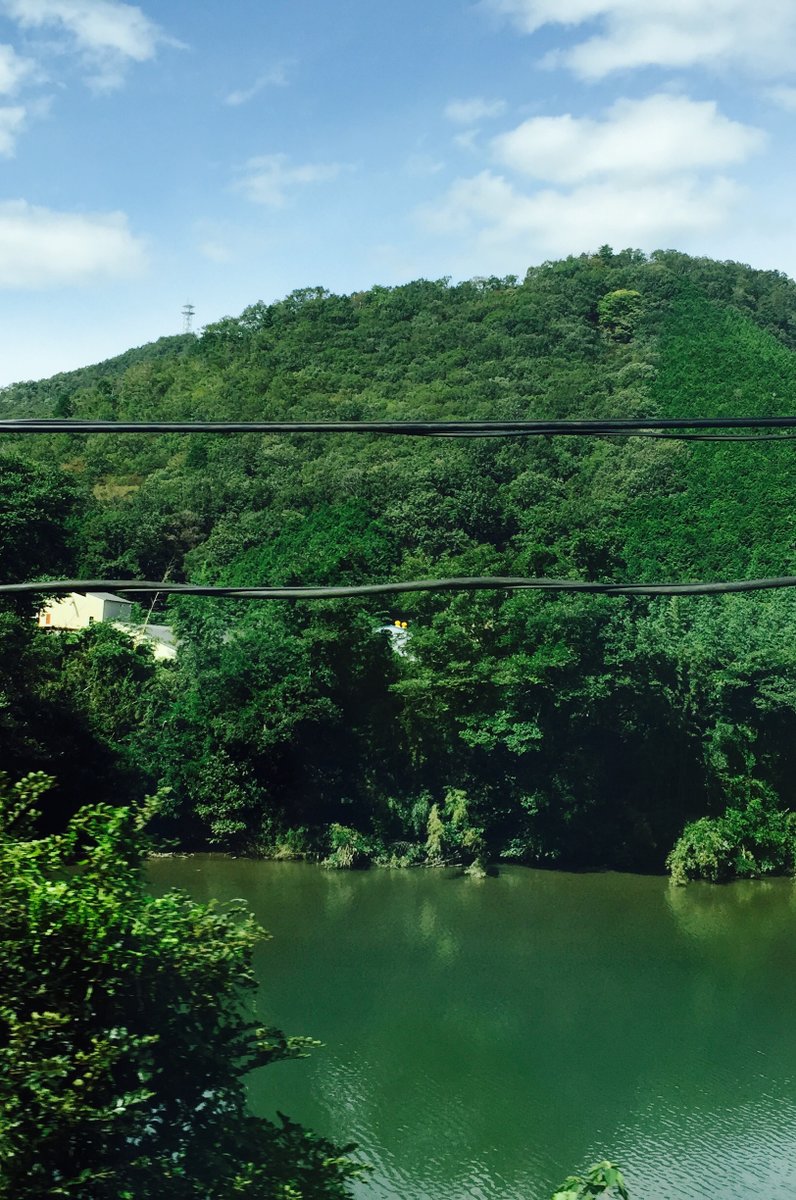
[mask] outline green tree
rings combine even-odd
[[[143,830],[153,804],[135,810],[97,805],[80,810],[62,834],[36,837],[36,805],[52,780],[35,774],[14,787],[0,779],[0,1112],[0,1199],[35,1200],[53,1196],[97,1200],[225,1200],[242,1196],[266,1200],[331,1200],[348,1194],[346,1182],[357,1170],[342,1150],[280,1116],[278,1124],[248,1113],[243,1079],[253,1068],[300,1055],[308,1043],[262,1025],[255,1017],[251,955],[263,933],[248,915],[193,903],[178,891],[156,898],[147,892],[142,872],[147,843]]]
[[[54,467],[41,467],[12,454],[0,453],[0,582],[21,582],[48,573],[50,579],[70,563],[68,539],[69,522],[77,510],[77,492],[65,474]]]
[[[687,824],[666,860],[673,883],[683,885],[694,879],[705,879],[716,884],[737,878],[757,878],[775,874],[793,874],[796,867],[796,813],[779,809],[767,788],[760,784],[751,786],[742,806],[729,806],[721,816],[700,818]]]
[[[626,341],[631,338],[642,311],[643,302],[640,292],[634,289],[621,288],[606,294],[598,303],[598,313],[601,326],[619,341]]]

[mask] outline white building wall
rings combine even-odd
[[[102,603],[103,607],[101,620],[106,621],[129,621],[131,613],[131,603],[109,595],[102,598]]]
[[[77,630],[105,620],[129,620],[131,609],[131,603],[109,593],[89,593],[85,594],[73,592],[65,596],[51,599],[38,613],[38,623],[41,627],[66,630]]]
[[[125,634],[137,645],[144,644],[151,648],[156,659],[171,660],[177,658],[177,647],[173,631],[169,626],[156,625],[138,626],[130,623],[132,603],[109,593],[91,593],[83,594],[74,592],[66,596],[52,599],[40,611],[37,619],[40,627],[56,630],[78,630],[99,622],[108,622]]]

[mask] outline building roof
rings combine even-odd
[[[132,604],[132,601],[108,592],[88,592],[84,594],[88,597],[96,598],[105,601],[109,601],[124,604]]]

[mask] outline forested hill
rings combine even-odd
[[[90,790],[120,795],[166,785],[162,834],[174,843],[276,853],[315,853],[340,863],[488,858],[563,865],[660,868],[686,822],[708,814],[680,854],[685,873],[756,873],[791,865],[796,742],[796,594],[784,592],[695,599],[617,599],[526,594],[418,594],[391,608],[383,602],[247,603],[186,598],[162,607],[182,640],[177,664],[159,665],[110,628],[57,638],[32,630],[29,618],[7,610],[0,663],[0,743],[10,771],[44,767],[59,776],[64,810]],[[645,439],[414,440],[351,436],[65,436],[4,440],[0,489],[0,578],[135,577],[235,584],[372,582],[437,575],[514,574],[622,581],[723,578],[796,573],[796,443],[690,443]],[[650,256],[608,250],[530,269],[524,280],[425,281],[338,297],[314,287],[209,326],[200,335],[168,338],[95,367],[0,391],[0,415],[192,420],[513,419],[787,414],[796,411],[796,284],[780,274],[663,251]],[[409,623],[403,654],[378,627],[396,619]]]

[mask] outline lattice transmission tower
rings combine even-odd
[[[186,303],[183,307],[182,311],[183,321],[183,333],[192,333],[193,320],[195,309],[191,303]]]

